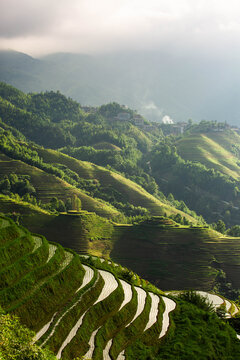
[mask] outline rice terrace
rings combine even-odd
[[[174,352],[171,348],[182,334],[180,330],[182,325],[182,321],[189,321],[193,315],[199,321],[197,326],[199,333],[207,330],[206,337],[210,336],[213,343],[217,341],[216,334],[226,337],[239,349],[233,329],[229,325],[221,326],[222,322],[217,316],[215,312],[222,307],[226,312],[226,317],[231,319],[239,310],[235,304],[223,297],[204,293],[192,295],[203,301],[202,307],[186,302],[190,293],[165,293],[133,273],[132,280],[128,279],[129,270],[109,260],[92,256],[82,256],[63,248],[56,243],[48,243],[44,237],[29,233],[25,228],[15,225],[12,220],[2,217],[0,230],[1,246],[1,303],[2,309],[12,315],[18,315],[22,323],[37,333],[32,340],[40,349],[48,346],[55,353],[57,358],[70,359],[80,356],[87,359],[123,359],[135,356],[140,347],[145,354],[169,354],[170,358],[174,358]],[[224,355],[228,350],[223,341],[221,350]],[[212,300],[208,303],[202,300],[206,295]],[[202,351],[200,346],[193,351]],[[204,349],[211,353],[211,347]],[[208,314],[208,322],[204,319]],[[166,335],[170,340],[165,341]],[[7,316],[2,313],[2,317]]]

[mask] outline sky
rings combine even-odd
[[[0,48],[17,50],[36,57],[54,52],[99,53],[127,50],[149,50],[162,49],[175,54],[188,54],[193,53],[205,56],[231,56],[240,57],[240,0],[234,0],[20,0],[0,0]]]

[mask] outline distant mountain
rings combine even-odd
[[[41,74],[47,72],[47,68],[43,62],[39,60],[33,58],[25,54],[19,52],[13,51],[0,51],[0,77],[2,81],[9,83],[19,88],[24,91],[29,92],[40,90],[44,88],[44,85],[41,80]]]
[[[220,59],[216,61],[208,62],[194,57],[188,58],[175,57],[157,52],[135,52],[108,54],[91,56],[82,54],[59,53],[46,56],[38,60],[21,53],[13,51],[0,51],[0,80],[5,81],[25,91],[59,90],[78,101],[83,105],[98,105],[112,101],[116,101],[136,109],[150,120],[161,120],[163,116],[167,114],[175,121],[181,121],[190,119],[197,120],[210,120],[227,121],[234,124],[239,124],[240,114],[238,102],[240,87],[238,64],[226,62]]]

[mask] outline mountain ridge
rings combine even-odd
[[[231,96],[232,92],[229,77],[234,77],[232,72],[229,76],[228,67],[219,60],[216,68],[216,62],[208,63],[193,57],[183,58],[175,58],[167,54],[155,52],[144,53],[138,52],[132,52],[103,55],[67,54],[55,54],[40,58],[41,66],[31,71],[31,65],[28,73],[24,71],[14,71],[11,75],[12,68],[2,66],[0,73],[0,79],[10,83],[26,91],[32,91],[59,90],[85,105],[97,105],[114,101],[126,104],[135,109],[151,120],[161,120],[164,115],[168,115],[177,121],[185,121],[190,118],[199,121],[203,119],[224,121],[226,120],[238,124],[238,115],[236,95]],[[222,86],[215,87],[219,82],[218,70],[222,73]],[[216,101],[222,105],[215,108]],[[198,89],[193,85],[198,82]],[[206,96],[206,88],[209,89]],[[198,103],[201,97],[202,102]],[[231,109],[226,112],[226,108]],[[232,81],[236,82],[235,77]],[[240,90],[236,88],[235,92]]]

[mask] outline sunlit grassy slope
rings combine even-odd
[[[235,179],[239,179],[240,175],[240,171],[239,160],[233,152],[233,144],[240,146],[240,136],[236,132],[229,130],[222,132],[216,132],[212,131],[207,133],[198,133],[187,135],[177,142],[177,148],[180,156],[186,160],[198,161],[205,165],[209,168],[213,168]]]
[[[147,208],[152,215],[161,215],[166,214],[167,216],[179,213],[190,221],[196,224],[196,220],[190,216],[171,206],[160,201],[146,191],[139,185],[117,173],[108,170],[104,168],[85,161],[78,160],[54,150],[40,148],[33,148],[36,150],[46,163],[59,163],[65,165],[70,169],[75,172],[81,177],[85,179],[97,179],[104,187],[111,186],[124,195],[128,202],[136,206],[141,206]]]
[[[93,211],[102,216],[110,218],[120,213],[117,210],[106,204],[89,196],[80,190],[73,187],[64,181],[33,166],[26,164],[19,160],[14,160],[0,153],[0,175],[3,176],[7,174],[13,173],[25,175],[29,175],[32,183],[36,190],[38,199],[45,203],[50,201],[53,196],[66,201],[67,198],[71,198],[75,193],[81,200],[83,209],[85,209],[89,211]]]
[[[47,211],[43,209],[38,206],[33,205],[27,202],[20,200],[13,199],[6,195],[0,194],[0,212],[3,213],[7,214],[7,213],[11,214],[15,212],[16,214],[20,214],[26,216],[32,216],[37,215],[35,216],[45,215],[49,215],[48,211]]]

